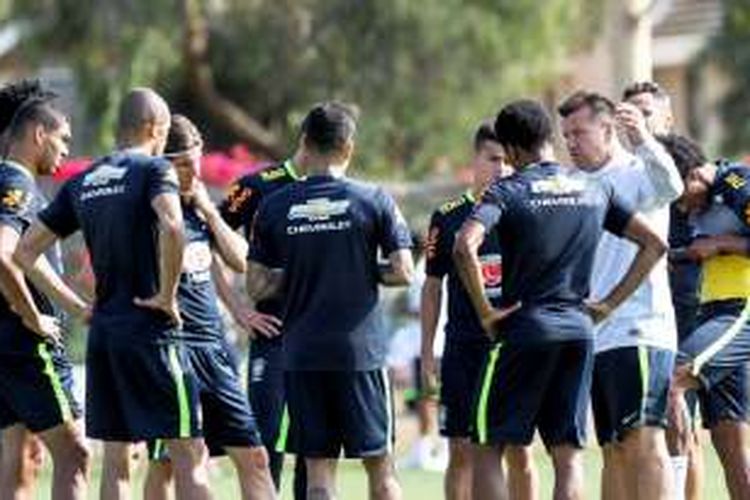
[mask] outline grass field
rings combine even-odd
[[[408,470],[398,472],[403,487],[405,500],[437,500],[442,498],[442,474],[438,473]],[[339,491],[341,500],[359,500],[367,498],[365,475],[356,462],[344,462],[340,468],[339,475]],[[217,500],[230,500],[239,498],[239,491],[230,465],[225,460],[218,460],[211,472],[211,484]],[[720,466],[714,453],[707,449],[706,454],[706,484],[704,498],[708,500],[723,500],[728,498],[723,482],[723,477]],[[600,460],[596,449],[591,449],[586,452],[586,498],[593,499],[598,498]],[[550,466],[541,446],[536,449],[541,479],[541,500],[549,498],[553,480]],[[133,498],[140,499],[144,473],[142,466],[136,475],[136,482]],[[45,500],[49,498],[49,470],[43,477],[39,498]],[[284,482],[284,499],[292,499],[291,490],[291,466]],[[99,470],[95,469],[89,497],[93,499],[97,498]]]

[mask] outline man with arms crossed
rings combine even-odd
[[[555,162],[552,150],[552,121],[538,102],[522,100],[506,105],[497,116],[494,130],[509,162],[518,171],[513,177],[492,183],[458,235],[454,252],[461,277],[484,328],[498,340],[490,354],[478,394],[474,438],[479,444],[474,465],[474,500],[506,498],[501,464],[505,447],[529,445],[537,428],[551,456],[555,472],[555,500],[583,498],[583,477],[581,449],[584,444],[593,358],[593,320],[601,321],[636,289],[666,250],[664,244],[646,225],[618,201],[612,187],[589,179]],[[598,302],[586,304],[595,251],[604,229],[624,236],[638,245],[637,257],[612,292]],[[503,259],[503,294],[500,308],[494,308],[484,293],[478,248],[493,232],[498,236]]]
[[[595,338],[596,353],[592,386],[592,403],[598,440],[603,449],[602,495],[605,500],[635,497],[646,500],[672,500],[673,474],[666,443],[667,407],[677,339],[665,258],[660,261],[638,290],[623,306],[599,326]],[[627,203],[643,214],[650,227],[665,241],[668,237],[670,205],[683,191],[682,181],[672,159],[647,130],[643,114],[631,104],[623,103],[616,107],[610,100],[596,93],[580,91],[567,98],[559,107],[565,141],[574,164],[592,180],[609,185]],[[607,295],[632,264],[639,247],[610,234],[604,234],[597,250],[592,279],[592,296],[596,301]],[[633,148],[634,155],[625,150],[617,137],[618,127]],[[638,485],[636,494],[628,489],[628,485]]]
[[[305,457],[308,477],[308,499],[335,499],[335,469],[342,447],[347,458],[361,458],[368,474],[370,498],[388,500],[402,497],[393,466],[393,415],[390,386],[385,365],[389,336],[385,329],[378,294],[378,284],[394,286],[408,285],[413,273],[410,233],[393,199],[377,186],[348,179],[345,173],[353,152],[356,123],[351,109],[333,101],[315,106],[304,119],[300,147],[304,150],[306,178],[292,184],[266,198],[259,209],[253,231],[247,282],[248,291],[255,300],[273,292],[282,277],[285,301],[283,353],[290,421],[289,448]],[[378,251],[388,258],[389,264],[378,265]]]
[[[480,381],[481,369],[490,350],[491,344],[480,323],[453,264],[452,253],[455,236],[490,183],[496,178],[512,175],[514,170],[505,163],[502,147],[498,142],[491,121],[479,126],[474,138],[474,156],[471,164],[474,176],[473,187],[460,197],[445,203],[432,215],[426,250],[426,279],[422,289],[421,319],[422,323],[422,368],[423,386],[428,394],[437,392],[436,364],[433,347],[442,301],[443,279],[448,276],[448,319],[446,325],[446,341],[441,364],[441,385],[440,392],[441,434],[449,439],[449,464],[445,479],[445,495],[448,500],[470,500],[472,471],[471,419],[475,388]],[[538,480],[530,447],[510,447],[506,456],[509,468],[509,489],[512,497],[521,500],[529,500],[537,497]],[[499,305],[502,292],[502,260],[498,240],[493,233],[479,249],[486,296],[495,305]]]
[[[205,470],[205,446],[199,436],[197,384],[185,359],[175,326],[179,320],[176,293],[183,258],[184,232],[176,176],[167,160],[153,158],[163,151],[170,123],[169,109],[161,97],[150,89],[134,89],[125,96],[119,111],[117,138],[120,149],[95,161],[87,170],[69,180],[25,235],[16,252],[16,258],[34,283],[44,283],[47,279],[32,270],[38,256],[60,239],[81,229],[91,257],[96,283],[96,296],[88,338],[86,365],[87,374],[86,427],[88,437],[105,441],[101,499],[130,499],[130,443],[151,439],[165,439],[175,470],[177,496],[181,499],[204,499],[210,497]]]
[[[86,304],[65,293],[67,289],[60,280],[53,280],[50,288],[36,287],[26,281],[22,270],[13,262],[12,257],[20,239],[47,202],[35,180],[37,176],[51,175],[67,155],[70,138],[70,123],[50,102],[50,96],[37,91],[18,105],[5,133],[4,156],[0,164],[0,320],[0,426],[3,446],[0,482],[0,498],[31,498],[33,484],[24,484],[18,480],[24,477],[29,464],[24,461],[24,455],[33,442],[30,432],[36,433],[51,453],[53,464],[52,499],[85,498],[89,457],[79,426],[80,409],[72,394],[72,381],[71,365],[63,348],[58,313],[51,300],[59,300],[69,313],[80,315],[84,313]],[[53,265],[59,267],[61,263],[59,247],[54,247],[38,263],[38,271],[54,277]],[[14,89],[23,92],[22,83],[2,89],[5,96]]]

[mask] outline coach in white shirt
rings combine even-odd
[[[598,439],[603,448],[604,464],[601,497],[605,500],[633,499],[672,500],[672,472],[665,439],[667,404],[677,342],[676,327],[668,280],[666,259],[662,259],[633,296],[599,325],[595,342],[596,355],[592,388],[592,403]],[[576,92],[559,106],[565,140],[573,163],[589,176],[614,185],[616,193],[650,222],[651,228],[666,241],[668,236],[670,203],[680,196],[683,189],[681,177],[672,159],[648,131],[643,114],[631,104],[623,103],[616,106],[607,98],[592,92]],[[633,244],[606,232],[599,243],[591,283],[592,300],[606,296],[631,265],[637,249]],[[629,143],[632,153],[623,147],[618,138],[618,129]]]

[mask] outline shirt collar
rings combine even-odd
[[[284,161],[283,166],[287,173],[291,176],[294,181],[299,180],[300,178],[299,174],[298,174],[294,165],[292,159],[288,159]]]
[[[15,161],[6,158],[2,161],[9,167],[19,171],[33,181],[35,180],[33,175],[26,167],[19,163]]]

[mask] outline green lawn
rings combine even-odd
[[[402,470],[399,474],[406,500],[437,500],[442,498],[442,475],[438,473],[407,470]],[[356,462],[344,462],[340,468],[339,477],[340,500],[358,500],[366,498],[366,484],[364,474]],[[211,481],[216,500],[233,499],[239,498],[239,493],[230,464],[220,459],[212,469]],[[718,500],[729,499],[723,484],[723,476],[715,454],[711,451],[706,451],[706,486],[704,498],[708,500]],[[593,499],[598,498],[599,479],[598,474],[600,463],[597,451],[592,449],[586,452],[586,466],[587,498]],[[549,498],[552,485],[552,475],[550,465],[540,445],[537,449],[538,463],[540,470],[542,494],[541,499]],[[49,471],[42,480],[40,499],[49,499]],[[134,499],[141,498],[140,490],[143,479],[143,473],[140,469],[137,474]],[[291,499],[291,476],[287,475],[284,485],[284,499]],[[95,500],[98,486],[98,468],[94,473],[90,497]]]

